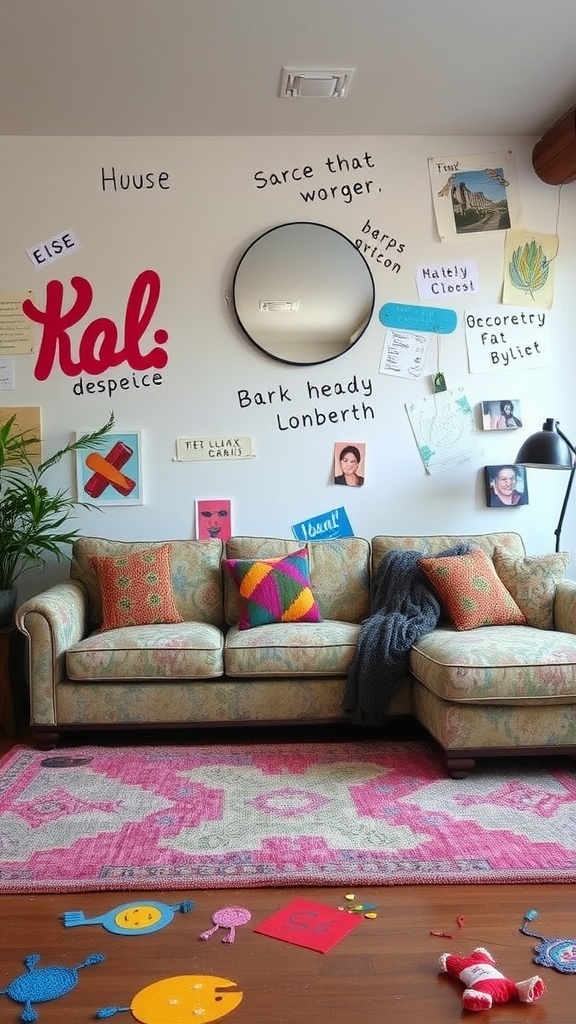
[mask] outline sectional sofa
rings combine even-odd
[[[540,560],[527,558],[520,535],[500,532],[472,536],[376,536],[371,539],[343,538],[308,543],[267,537],[232,537],[224,546],[219,540],[119,541],[84,536],[74,544],[69,578],[21,604],[15,622],[26,638],[31,730],[38,746],[54,747],[64,734],[80,734],[81,730],[254,725],[353,722],[355,716],[342,710],[347,677],[361,631],[371,612],[371,586],[382,560],[392,551],[406,550],[432,557],[463,540],[493,557],[497,550],[511,563],[536,572],[536,604],[550,608],[540,625],[488,625],[462,632],[444,617],[410,648],[400,685],[389,696],[385,660],[381,680],[385,716],[413,715],[443,750],[449,774],[461,778],[473,769],[477,757],[545,753],[576,754],[576,582],[538,572]],[[240,629],[240,592],[223,560],[270,560],[292,554],[304,546],[308,551],[311,588],[321,621],[279,622]],[[153,551],[167,547],[174,621],[103,628],[102,581],[98,567],[121,556],[129,570],[131,556]]]

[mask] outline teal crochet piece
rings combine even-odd
[[[571,974],[576,974],[576,939],[563,937],[547,937],[528,929],[527,923],[532,921],[538,916],[536,910],[528,910],[525,915],[523,924],[519,929],[525,935],[543,940],[533,948],[536,954],[533,959],[535,963],[548,967],[553,968],[562,973]]]
[[[102,962],[105,958],[103,954],[91,954],[80,964],[70,968],[55,965],[37,968],[37,965],[41,958],[39,954],[30,954],[24,961],[27,971],[15,978],[0,994],[7,994],[12,1000],[25,1005],[19,1019],[27,1024],[36,1021],[38,1016],[32,1004],[56,999],[68,993],[76,986],[78,979],[78,969]]]

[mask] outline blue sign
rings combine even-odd
[[[293,525],[292,530],[295,539],[305,541],[329,539],[354,536],[351,525],[344,507],[340,507]]]
[[[455,330],[457,323],[457,316],[454,310],[435,307],[431,307],[390,302],[383,305],[379,312],[379,320],[386,327],[412,331],[421,331],[442,334],[449,334]]]

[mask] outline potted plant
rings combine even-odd
[[[70,528],[69,521],[77,505],[88,507],[89,503],[76,501],[68,490],[60,488],[51,492],[44,483],[45,473],[69,454],[79,449],[101,447],[104,438],[114,424],[114,417],[112,413],[107,423],[98,430],[84,435],[59,450],[37,465],[32,457],[40,440],[29,431],[23,432],[18,429],[14,415],[0,427],[0,625],[6,625],[12,621],[17,598],[16,582],[23,573],[31,569],[44,567],[50,555],[60,561],[67,556],[66,549],[81,534],[78,528]]]

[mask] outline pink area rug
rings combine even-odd
[[[466,780],[449,779],[436,749],[421,742],[369,741],[346,743],[247,744],[235,746],[77,747],[48,753],[18,746],[0,761],[0,892],[20,893],[101,890],[160,890],[315,885],[340,886],[423,883],[576,882],[576,769],[569,760],[506,760],[485,762]]]

